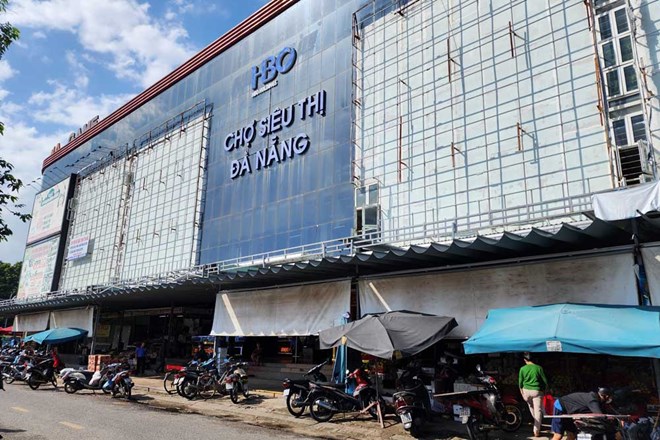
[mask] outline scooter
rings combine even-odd
[[[315,421],[319,422],[327,422],[331,420],[334,415],[338,413],[361,412],[368,410],[369,414],[374,418],[378,417],[377,409],[378,401],[376,389],[371,388],[365,372],[359,367],[347,376],[347,380],[355,380],[357,386],[351,395],[344,391],[345,384],[335,384],[316,382],[312,382],[312,386],[310,394],[308,398],[310,402],[310,414]]]
[[[103,387],[104,390],[109,390],[113,397],[119,396],[129,400],[131,399],[132,391],[134,384],[129,375],[130,367],[121,364],[117,372],[107,381]]]
[[[506,432],[516,432],[522,424],[522,413],[518,406],[504,401],[494,378],[482,372],[481,367],[477,364],[478,380],[487,387],[482,390],[465,392],[465,397],[462,401],[463,407],[460,415],[467,429],[470,440],[486,440],[490,431],[495,430],[502,430]]]
[[[413,437],[417,437],[421,426],[432,418],[431,403],[428,392],[421,379],[410,369],[404,369],[399,378],[399,385],[401,389],[393,394],[393,399],[396,412],[402,423],[405,431],[409,432]]]
[[[111,392],[103,387],[108,379],[112,377],[121,364],[115,363],[106,366],[100,370],[95,372],[70,369],[66,369],[61,372],[61,378],[64,384],[64,389],[66,393],[71,394],[75,393],[80,390],[90,390],[95,391],[100,390],[107,394]]]
[[[57,389],[57,381],[56,372],[54,366],[54,359],[46,359],[33,366],[31,365],[27,367],[26,381],[31,389],[34,390],[38,389],[41,384],[51,383]]]
[[[287,408],[291,415],[298,417],[302,416],[305,410],[311,403],[308,398],[310,394],[310,380],[306,377],[311,377],[312,382],[327,382],[326,376],[319,371],[331,360],[329,359],[312,368],[303,375],[304,379],[300,380],[292,380],[286,377],[283,381],[284,395],[286,399]]]
[[[240,362],[234,365],[234,369],[232,373],[227,375],[225,382],[225,388],[230,395],[231,401],[236,405],[239,401],[239,395],[242,394],[246,400],[249,396],[247,368],[248,364],[245,362]]]

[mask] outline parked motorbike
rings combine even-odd
[[[305,410],[311,403],[308,398],[310,394],[310,380],[306,378],[310,377],[313,382],[327,382],[326,376],[319,371],[331,360],[329,359],[314,367],[305,373],[302,380],[292,380],[286,377],[283,381],[284,395],[286,399],[287,408],[291,415],[298,417],[302,416]]]
[[[50,358],[40,362],[35,365],[29,365],[27,368],[26,377],[26,381],[31,389],[34,390],[38,389],[42,384],[51,383],[56,389],[57,385],[57,381],[56,370],[54,366],[54,359]]]
[[[132,391],[134,384],[129,374],[130,367],[121,363],[116,372],[106,383],[103,387],[105,390],[109,390],[113,397],[119,396],[129,400],[131,399]]]
[[[400,390],[393,394],[393,398],[395,410],[401,421],[405,430],[415,437],[419,434],[419,430],[424,423],[432,418],[431,403],[428,392],[422,381],[413,369],[404,369],[399,377],[399,384]]]
[[[338,384],[315,382],[312,383],[312,387],[308,399],[310,403],[310,414],[315,421],[319,422],[328,422],[336,413],[358,412],[369,408],[369,413],[373,418],[377,418],[377,409],[373,404],[377,402],[377,393],[375,389],[371,388],[365,372],[360,367],[347,376],[347,380],[353,380],[357,383],[352,395],[345,392],[345,384]]]
[[[91,371],[84,371],[72,369],[66,369],[62,371],[60,376],[64,384],[65,393],[72,394],[80,390],[90,390],[95,391],[100,390],[107,394],[111,391],[103,387],[108,380],[112,378],[121,364],[115,363],[106,366],[100,370],[95,372]]]
[[[230,396],[231,401],[236,405],[239,401],[239,395],[242,394],[247,399],[249,395],[247,368],[248,364],[245,362],[240,362],[234,365],[232,373],[227,375],[225,382],[226,389]]]
[[[508,432],[518,431],[522,423],[522,413],[514,401],[504,401],[494,378],[486,374],[477,365],[478,380],[487,387],[482,390],[465,392],[465,397],[461,402],[463,406],[461,415],[466,426],[470,440],[487,440],[489,431],[496,430],[502,430]]]
[[[179,395],[190,400],[194,399],[199,394],[200,388],[200,376],[214,368],[214,359],[210,359],[200,364],[195,361],[189,363],[187,367],[186,367],[176,374],[174,384]]]

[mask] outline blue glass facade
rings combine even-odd
[[[199,264],[203,264],[350,236],[353,228],[354,190],[351,181],[352,153],[351,138],[352,14],[361,4],[357,1],[324,0],[299,2],[140,108],[47,168],[44,174],[44,185],[49,186],[113,150],[119,151],[146,132],[201,101],[214,106],[210,129],[205,202],[203,214],[201,251]],[[256,135],[251,147],[241,146],[230,151],[225,148],[227,136],[266,118],[276,110],[292,107],[294,112],[292,124],[266,137]],[[254,97],[252,67],[261,68],[265,59],[276,56],[285,47],[292,47],[297,53],[295,66],[268,84],[259,83],[259,87],[278,84]],[[310,142],[305,152],[281,161],[274,159],[269,166],[256,170],[256,153],[267,147],[271,138],[276,135],[281,141],[305,134]],[[298,102],[321,92],[325,92],[325,113],[302,117]],[[251,172],[232,179],[232,161],[242,161],[247,153],[249,157]]]

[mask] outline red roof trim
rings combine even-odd
[[[103,119],[96,125],[47,157],[43,162],[42,171],[47,167],[123,118],[214,58],[262,26],[297,2],[299,0],[271,0],[271,1],[225,34],[216,40],[186,62]]]

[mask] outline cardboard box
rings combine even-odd
[[[108,355],[89,355],[88,358],[88,368],[87,366],[88,371],[98,371],[101,369],[101,365],[104,365],[108,363],[111,357]]]

